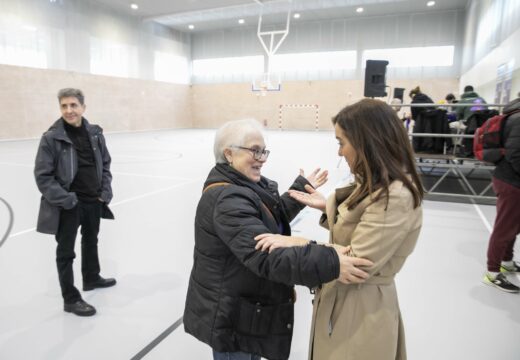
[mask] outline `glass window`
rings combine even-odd
[[[168,53],[156,51],[154,54],[154,79],[158,81],[185,84],[189,84],[189,70],[187,58],[185,57]]]
[[[199,77],[232,75],[249,74],[257,74],[263,72],[264,64],[264,56],[245,56],[243,57],[233,57],[221,58],[205,59],[193,60],[193,76]]]
[[[274,55],[271,61],[270,67],[272,72],[306,71],[323,70],[333,70],[356,69],[356,51],[333,51],[331,52],[318,52]]]
[[[135,77],[132,73],[132,62],[137,59],[137,52],[135,48],[126,44],[122,44],[103,39],[91,38],[90,43],[90,71],[92,74],[123,77]]]
[[[454,54],[454,46],[433,46],[431,47],[395,48],[393,49],[377,49],[365,50],[363,53],[362,67],[366,67],[366,60],[385,60],[389,61],[388,67],[400,68],[405,67],[423,67],[446,66],[453,66]]]
[[[46,45],[45,36],[36,28],[28,26],[24,26],[12,29],[0,29],[0,63],[9,65],[22,66],[37,68],[48,68],[47,55],[45,49]]]

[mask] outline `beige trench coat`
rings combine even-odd
[[[348,210],[345,201],[356,186],[337,189],[327,201],[326,212],[320,221],[321,225],[330,230],[330,242],[345,246],[350,245],[355,256],[371,260],[374,264],[368,271],[371,277],[363,284],[352,284],[346,285],[336,281],[325,284],[315,295],[309,358],[313,360],[405,360],[406,356],[404,333],[394,280],[394,277],[402,267],[407,257],[414,249],[422,223],[422,210],[420,206],[414,209],[412,193],[399,181],[394,181],[390,186],[388,208],[385,197],[372,204],[369,198],[364,199],[354,210]]]

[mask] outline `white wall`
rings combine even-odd
[[[340,19],[297,23],[293,21],[287,38],[278,51],[279,54],[349,50],[357,51],[356,70],[321,72],[288,72],[283,74],[283,80],[308,80],[363,79],[365,65],[361,63],[363,50],[452,45],[455,46],[454,62],[452,66],[434,67],[423,67],[388,69],[388,78],[403,78],[420,80],[435,77],[446,78],[460,75],[460,63],[464,31],[464,10],[445,11],[372,17]],[[213,31],[209,33],[200,33],[192,35],[192,59],[198,59],[262,55],[264,52],[256,35],[256,27],[247,27]],[[251,80],[248,76],[241,77],[236,75],[209,79],[192,79],[193,83],[207,83],[238,82]]]
[[[136,16],[120,14],[92,0],[0,0],[0,91],[0,139],[30,138],[40,136],[60,114],[56,94],[61,87],[80,87],[85,93],[88,110],[85,116],[94,123],[98,123],[108,131],[125,131],[192,127],[188,63],[191,53],[191,35],[181,33],[152,22],[144,22]],[[178,65],[181,58],[185,59],[185,69]]]
[[[158,63],[157,58],[175,60],[174,56],[186,58],[188,63],[191,55],[191,40],[189,34],[178,32],[152,22],[144,22],[137,16],[119,14],[113,10],[92,0],[57,0],[52,2],[48,0],[0,0],[0,64],[72,71],[80,73],[105,75],[148,80],[160,80],[177,83],[189,83],[188,69],[183,70],[185,81],[174,80],[170,73],[158,78],[155,67]],[[163,69],[167,72],[172,69]]]
[[[520,0],[503,0],[499,1],[485,0],[471,1],[467,10],[462,71],[459,89],[461,93],[464,86],[470,84],[474,86],[477,92],[489,102],[494,100],[497,80],[497,68],[503,64],[512,64],[512,82],[511,95],[513,99],[520,90]]]

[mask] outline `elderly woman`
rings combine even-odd
[[[320,223],[330,231],[330,243],[349,247],[350,254],[373,261],[373,265],[365,269],[371,276],[362,284],[347,284],[334,281],[327,283],[316,293],[311,334],[310,359],[326,360],[397,360],[406,359],[404,333],[394,279],[415,246],[422,224],[421,202],[423,197],[423,189],[415,167],[414,157],[407,135],[395,113],[390,107],[381,101],[365,99],[340,111],[333,119],[336,138],[339,143],[338,154],[345,158],[356,180],[355,184],[337,189],[327,200],[311,187],[306,186],[307,192],[291,191],[291,196],[324,212]],[[264,250],[297,245],[305,245],[306,239],[267,234],[255,237],[258,241],[257,247]]]
[[[289,223],[304,206],[286,194],[279,195],[276,183],[262,176],[260,172],[268,157],[260,124],[252,119],[225,123],[216,133],[214,151],[217,165],[210,171],[196,212],[194,262],[189,284],[184,315],[185,331],[212,347],[214,359],[288,359],[293,329],[294,283],[312,287],[337,279],[347,282],[362,282],[367,274],[354,266],[366,266],[372,262],[350,257],[341,253],[340,249],[313,244],[274,251],[270,254],[256,251],[254,237],[265,232],[290,235]],[[302,191],[314,181],[320,186],[325,180],[326,174],[317,174],[316,170],[308,179],[298,176],[291,189]]]

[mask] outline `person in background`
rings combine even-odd
[[[462,94],[460,99],[459,104],[470,104],[472,105],[457,107],[456,109],[457,119],[464,121],[468,119],[473,112],[486,109],[486,107],[481,105],[487,102],[475,92],[473,86],[467,85],[464,89],[464,93]]]
[[[422,226],[422,208],[423,188],[416,169],[413,153],[408,137],[394,111],[382,101],[365,99],[342,109],[333,119],[336,138],[339,143],[338,155],[345,158],[355,178],[355,183],[338,189],[326,199],[317,191],[309,186],[304,187],[307,192],[291,190],[289,194],[306,205],[323,211],[320,224],[330,230],[330,243],[336,246],[346,246],[350,255],[371,260],[375,264],[365,269],[371,275],[363,284],[355,284],[333,281],[326,283],[315,294],[309,354],[309,360],[342,360],[346,359],[375,360],[406,360],[406,350],[403,324],[401,317],[394,278],[414,248]],[[275,254],[278,248],[306,245],[306,239],[271,234],[262,234],[256,237],[258,249]]]
[[[408,133],[411,134],[413,133],[413,129],[415,122],[408,113],[404,112],[405,111],[401,112],[401,107],[396,105],[400,105],[402,104],[402,100],[398,98],[395,98],[391,100],[390,105],[394,105],[392,107],[396,112],[397,116],[403,121],[403,125],[404,125]]]
[[[447,94],[445,98],[446,102],[450,104],[454,103],[458,103],[458,101],[455,96],[454,94],[450,93],[448,94]]]
[[[454,107],[448,107],[447,109],[448,113],[447,114],[448,120],[450,123],[457,120],[457,117]],[[454,104],[458,103],[458,101],[453,93],[450,93],[446,95],[445,99],[446,103],[450,104]]]
[[[213,359],[258,360],[262,357],[274,360],[286,360],[289,356],[293,329],[295,296],[293,285],[298,284],[312,288],[326,282],[336,280],[342,283],[363,283],[368,275],[357,266],[372,266],[370,261],[347,256],[344,248],[318,245],[314,242],[304,246],[268,253],[256,251],[254,236],[268,232],[286,235],[291,235],[290,222],[306,206],[291,198],[287,192],[279,196],[277,183],[264,177],[261,173],[270,153],[266,148],[262,127],[256,120],[240,120],[226,123],[216,133],[214,147],[216,164],[209,173],[196,211],[195,230],[194,261],[189,283],[183,320],[185,331],[211,347],[213,352]],[[301,173],[290,188],[294,190],[305,191],[305,185],[314,190],[326,181],[327,173],[316,170],[306,178]]]
[[[513,261],[515,240],[520,233],[520,115],[520,97],[507,104],[503,111],[504,114],[513,114],[508,117],[503,130],[503,139],[505,155],[496,165],[492,179],[493,188],[497,196],[495,223],[489,241],[487,256],[487,271],[483,279],[484,283],[495,287],[506,292],[518,293],[520,288],[507,279],[506,274],[520,274],[520,263]]]
[[[97,310],[82,299],[80,292],[74,285],[73,266],[75,243],[78,229],[81,225],[82,273],[84,291],[113,286],[117,281],[112,278],[106,279],[100,276],[100,267],[98,255],[98,238],[100,218],[114,219],[108,205],[112,198],[110,163],[111,159],[101,128],[88,122],[83,116],[86,109],[83,92],[78,89],[67,88],[59,91],[58,98],[62,116],[42,136],[36,157],[34,172],[36,183],[42,195],[36,231],[48,234],[54,234],[57,242],[56,259],[60,285],[64,303],[64,311],[73,313],[79,316],[93,316]]]
[[[423,104],[434,103],[432,99],[427,95],[422,92],[419,85],[410,91],[409,95],[412,100],[410,104]],[[434,109],[434,107],[415,107],[411,106],[411,118],[415,121],[417,121],[419,117],[422,112]]]

